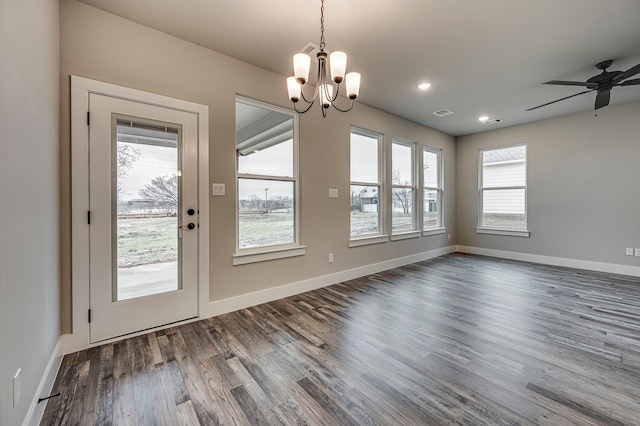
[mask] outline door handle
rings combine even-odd
[[[188,223],[187,227],[189,230],[193,230],[195,228],[195,224],[193,223]]]

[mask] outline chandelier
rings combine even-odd
[[[320,99],[322,116],[326,118],[326,111],[331,106],[342,112],[346,112],[352,109],[359,92],[361,75],[356,72],[346,73],[346,67],[347,57],[346,53],[339,51],[333,52],[329,55],[325,51],[324,28],[324,0],[321,0],[321,14],[320,27],[321,35],[319,48],[320,50],[317,54],[317,77],[316,88],[312,98],[308,99],[304,94],[303,87],[308,80],[310,68],[311,57],[304,53],[299,53],[293,56],[294,76],[288,78],[287,82],[289,98],[293,102],[296,112],[305,113],[312,107],[316,99]],[[343,108],[336,105],[341,83],[345,82],[345,92],[351,104]],[[308,105],[298,110],[298,103],[301,99]],[[330,67],[331,79],[327,75],[327,67]]]

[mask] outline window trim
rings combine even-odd
[[[438,227],[436,228],[431,228],[422,231],[423,236],[431,236],[435,235],[444,234],[446,233],[446,227]]]
[[[528,170],[528,148],[527,143],[518,143],[516,144],[506,145],[497,147],[485,148],[480,148],[478,158],[478,213],[476,233],[481,234],[489,234],[507,236],[530,237],[530,232],[528,229]],[[524,190],[524,213],[525,229],[517,229],[505,227],[484,226],[482,222],[483,212],[483,195],[486,190],[507,190],[510,189],[520,189]],[[485,188],[483,185],[483,171],[484,167],[483,158],[483,153],[489,151],[501,150],[516,147],[524,147],[525,151],[525,160],[516,160],[519,162],[524,162],[525,170],[524,172],[525,180],[525,185],[518,185],[495,187]],[[517,161],[509,161],[510,164]]]
[[[414,141],[400,137],[392,137],[391,146],[391,152],[392,156],[391,160],[392,178],[390,195],[391,197],[390,203],[391,209],[391,230],[392,240],[397,240],[415,237],[413,234],[419,233],[420,225],[417,213],[420,209],[419,202],[418,189],[420,181],[417,175],[418,166],[417,165],[417,155],[416,155],[418,144]],[[412,208],[411,215],[412,225],[411,229],[402,230],[397,232],[393,231],[393,205],[394,189],[412,189]],[[393,148],[394,144],[405,146],[411,149],[411,169],[412,185],[397,185],[393,183]],[[397,237],[404,235],[406,238]]]
[[[379,232],[375,233],[356,235],[351,235],[351,208],[349,205],[349,247],[355,247],[372,244],[376,244],[388,241],[389,237],[386,231],[386,202],[385,179],[385,167],[386,161],[384,137],[383,133],[363,128],[351,124],[349,134],[349,164],[351,164],[351,135],[354,133],[361,136],[378,139],[378,183],[369,182],[351,181],[351,166],[349,170],[349,204],[351,195],[351,186],[378,186],[378,224]]]
[[[384,243],[389,240],[389,236],[385,234],[374,235],[373,234],[363,237],[358,237],[350,239],[349,243],[349,247],[356,247],[375,244]]]
[[[421,192],[422,200],[421,204],[422,210],[421,221],[421,228],[423,236],[427,236],[445,233],[446,227],[444,220],[444,198],[445,194],[444,185],[444,153],[443,149],[434,147],[427,145],[423,145],[422,155],[420,161],[420,169],[422,172],[420,177],[421,181]],[[436,226],[425,227],[424,222],[424,196],[425,190],[434,190],[438,191],[438,217]],[[424,155],[425,151],[436,154],[437,158],[438,171],[437,176],[437,187],[428,187],[424,185]]]
[[[300,190],[299,167],[299,114],[292,110],[236,94],[234,106],[238,102],[248,105],[266,109],[291,116],[293,120],[293,172],[291,176],[264,175],[238,172],[237,159],[234,161],[235,165],[235,251],[232,262],[233,266],[284,258],[305,255],[306,247],[300,244]],[[293,214],[294,224],[294,242],[287,244],[278,244],[258,247],[240,248],[239,243],[239,179],[272,180],[286,182],[292,182],[294,186]],[[235,151],[235,139],[236,135],[234,133],[234,153]]]
[[[306,254],[306,246],[286,247],[282,245],[278,246],[268,246],[262,250],[258,250],[248,253],[237,253],[233,255],[233,260],[232,262],[234,266],[272,260],[288,258],[291,257],[302,256]],[[245,250],[251,250],[256,248],[254,248]]]

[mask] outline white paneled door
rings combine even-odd
[[[198,114],[95,93],[89,94],[89,232],[90,342],[96,342],[195,317],[198,313],[198,204],[197,193],[198,171],[197,151],[198,145]]]

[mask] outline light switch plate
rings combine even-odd
[[[329,188],[329,198],[338,198],[338,189],[334,188]]]
[[[212,186],[212,195],[215,196],[224,196],[225,194],[225,184],[215,183],[213,183]]]
[[[640,248],[635,248],[635,255],[636,257],[640,257]]]
[[[634,249],[632,248],[626,248],[625,254],[628,256],[633,256],[634,254]]]

